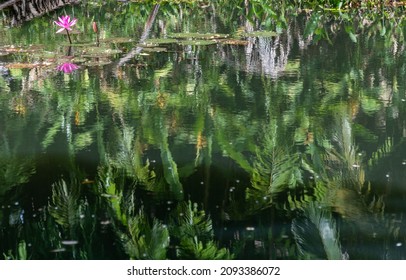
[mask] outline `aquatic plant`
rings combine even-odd
[[[72,29],[71,27],[75,25],[77,21],[76,17],[71,20],[71,19],[69,15],[65,15],[65,16],[58,17],[58,21],[54,21],[55,24],[61,27],[56,33],[59,33],[65,30],[66,30],[66,35],[67,33],[70,44],[72,44],[72,42],[69,33]]]
[[[66,74],[67,74],[71,73],[79,68],[76,64],[68,62],[66,62],[62,64],[58,66],[57,65],[57,69],[58,71],[62,71]]]

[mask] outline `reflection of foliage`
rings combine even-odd
[[[297,243],[300,257],[306,259],[341,259],[345,258],[341,250],[337,226],[331,212],[314,203],[307,206],[304,210],[304,215],[301,217],[295,218],[292,223],[292,232]]]
[[[190,201],[181,203],[175,213],[176,216],[172,217],[172,221],[170,225],[170,231],[176,239],[180,240],[177,250],[177,254],[180,259],[212,259],[210,260],[219,259],[229,259],[233,256],[224,248],[219,249],[213,241],[213,234],[212,223],[203,210],[198,210],[197,204],[192,204]]]
[[[0,245],[5,255],[14,258],[49,258],[50,250],[53,258],[108,258],[114,250],[116,258],[161,259],[170,257],[169,239],[176,250],[174,258],[206,259],[241,258],[250,250],[256,257],[295,258],[294,242],[301,258],[342,258],[341,245],[353,256],[358,241],[369,240],[371,231],[376,231],[376,244],[404,243],[403,196],[404,191],[403,146],[405,110],[403,94],[405,87],[402,51],[404,46],[402,19],[388,19],[389,8],[386,13],[352,18],[344,3],[341,10],[331,1],[325,1],[322,9],[317,8],[293,19],[285,16],[294,9],[270,1],[217,1],[216,16],[210,13],[212,2],[206,7],[199,1],[161,4],[159,25],[152,26],[151,37],[180,32],[213,32],[222,29],[239,38],[236,45],[182,46],[166,41],[165,51],[132,58],[112,74],[111,67],[86,66],[71,76],[54,75],[52,70],[34,66],[38,58],[34,47],[24,48],[30,55],[12,49],[5,59],[28,63],[12,67],[35,67],[29,70],[11,69],[12,80],[0,83],[1,94],[0,195],[10,199],[33,196],[30,189],[17,187],[29,182],[35,170],[37,151],[24,149],[33,138],[40,151],[38,158],[60,156],[70,163],[67,168],[83,167],[91,180],[62,179],[52,185],[52,199],[38,221],[23,215],[31,210],[25,204],[12,214],[0,209],[1,224],[19,220],[15,237],[4,231],[0,232],[1,240],[13,240],[11,245]],[[124,51],[132,48],[153,4],[117,3],[109,0],[104,7],[110,13],[99,13],[97,5],[67,8],[93,15],[84,19],[78,39],[83,42],[92,39],[87,31],[92,20],[98,21],[105,37],[102,43]],[[50,40],[41,49],[63,53],[56,47],[62,39],[50,33],[38,32],[50,19],[38,18],[20,29],[0,34],[0,43],[23,45],[39,44],[43,35]],[[224,223],[254,221],[262,225],[255,228],[230,230],[233,236],[219,239],[230,248],[230,252],[216,243],[218,228]],[[167,201],[178,204],[169,221],[160,207]],[[276,209],[285,211],[269,221],[260,215]],[[61,242],[62,237],[78,240],[77,247],[66,247]],[[190,195],[196,203],[203,203],[204,212],[191,202],[185,203],[183,193]],[[292,231],[277,231],[279,223],[290,223],[293,219]],[[60,160],[51,168],[57,178],[61,178]],[[106,247],[112,237],[119,248]],[[310,7],[303,2],[294,2],[303,8]],[[391,249],[391,256],[403,256]],[[268,253],[275,244],[278,252]],[[332,42],[333,46],[322,43],[323,39]],[[338,228],[336,218],[342,222]],[[75,46],[77,50],[87,47]]]
[[[77,223],[79,219],[78,207],[80,194],[79,190],[80,184],[79,182],[72,182],[68,185],[63,179],[53,185],[52,194],[52,205],[50,208],[50,213],[54,218],[61,226],[70,228],[74,227]]]
[[[155,219],[153,219],[152,226],[143,212],[142,209],[136,216],[129,219],[128,226],[129,236],[123,235],[125,249],[131,259],[146,259],[155,260],[166,259],[166,254],[169,243],[169,233],[167,227],[159,222]]]

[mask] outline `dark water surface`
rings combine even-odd
[[[303,259],[405,259],[406,166],[405,45],[402,26],[385,36],[371,24],[357,34],[356,42],[340,23],[328,22],[325,27],[332,31],[327,40],[304,36],[308,16],[302,15],[289,19],[282,29],[246,17],[243,9],[165,5],[158,7],[143,5],[123,3],[114,6],[78,6],[66,8],[15,27],[1,26],[0,36],[0,255],[5,258],[28,259]],[[57,34],[53,20],[64,14],[74,15],[78,20],[70,49],[66,36]],[[92,21],[97,21],[100,32],[100,47],[96,46],[96,35],[92,30]],[[69,62],[77,66],[65,72],[59,67]]]

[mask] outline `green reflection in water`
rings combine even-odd
[[[286,20],[272,19],[282,29],[272,30],[269,22],[257,20],[269,11],[236,10],[232,7],[220,6],[216,16],[197,6],[161,5],[155,19],[150,17],[153,5],[119,4],[116,9],[106,6],[107,14],[89,6],[64,9],[80,19],[74,45],[69,49],[63,36],[56,36],[49,22],[58,12],[2,32],[0,64],[0,251],[5,258],[30,259],[282,259],[401,259],[405,257],[404,209],[405,130],[403,30],[394,27],[391,36],[382,36],[378,26],[357,33],[356,41],[351,34],[354,30],[335,22],[325,22],[327,16],[323,13]],[[226,34],[228,42],[216,41],[209,44],[180,44],[168,35],[187,33],[217,39],[213,34]],[[139,45],[145,35],[160,49],[159,53],[147,51],[145,45]],[[99,22],[101,47],[96,47],[96,38],[91,29],[91,21]],[[63,72],[55,69],[61,63],[74,63],[79,68]],[[335,32],[325,34],[327,25]]]

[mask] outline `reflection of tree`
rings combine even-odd
[[[404,243],[403,192],[405,117],[404,106],[405,76],[401,52],[403,45],[399,30],[382,39],[377,31],[384,26],[368,25],[368,36],[355,45],[348,36],[354,28],[340,34],[337,23],[331,23],[332,34],[328,33],[332,46],[322,41],[310,45],[311,38],[323,33],[326,17],[314,15],[302,19],[308,27],[293,21],[283,22],[287,33],[276,33],[269,37],[247,37],[248,45],[172,46],[172,52],[133,57],[112,77],[109,67],[87,67],[70,76],[55,75],[40,69],[12,73],[15,80],[6,85],[8,94],[0,97],[4,104],[1,113],[0,164],[1,196],[8,196],[16,187],[27,183],[35,170],[35,149],[50,157],[56,150],[69,164],[53,169],[58,180],[53,182],[51,200],[37,221],[23,214],[29,211],[19,206],[13,211],[0,210],[0,219],[13,222],[16,236],[1,231],[1,240],[11,238],[13,245],[0,247],[8,256],[18,258],[46,258],[51,253],[54,258],[107,258],[112,251],[117,258],[154,259],[174,258],[213,259],[254,256],[258,258],[361,258],[365,256],[385,256],[384,245]],[[229,22],[193,9],[184,9],[181,24],[173,18],[181,13],[178,7],[162,5],[157,21],[161,26],[150,26],[151,36],[157,31],[163,34],[208,26],[210,30],[243,28],[246,33],[271,27],[260,21],[270,12],[255,10],[260,16],[251,21],[254,10],[233,11],[239,20]],[[146,17],[123,17],[119,13],[149,14],[151,5],[137,12],[134,4],[121,6],[111,20],[116,25],[122,21],[123,34],[132,34]],[[374,253],[353,249],[363,242],[375,243]],[[103,18],[106,37],[116,33]],[[193,24],[187,18],[201,16],[202,25]],[[390,256],[402,258],[402,254],[389,246]],[[27,140],[39,139],[34,148],[27,148]],[[61,173],[75,173],[71,178]],[[393,52],[387,52],[388,45],[393,47]],[[193,202],[184,202],[190,195]],[[83,168],[87,174],[77,172]]]

